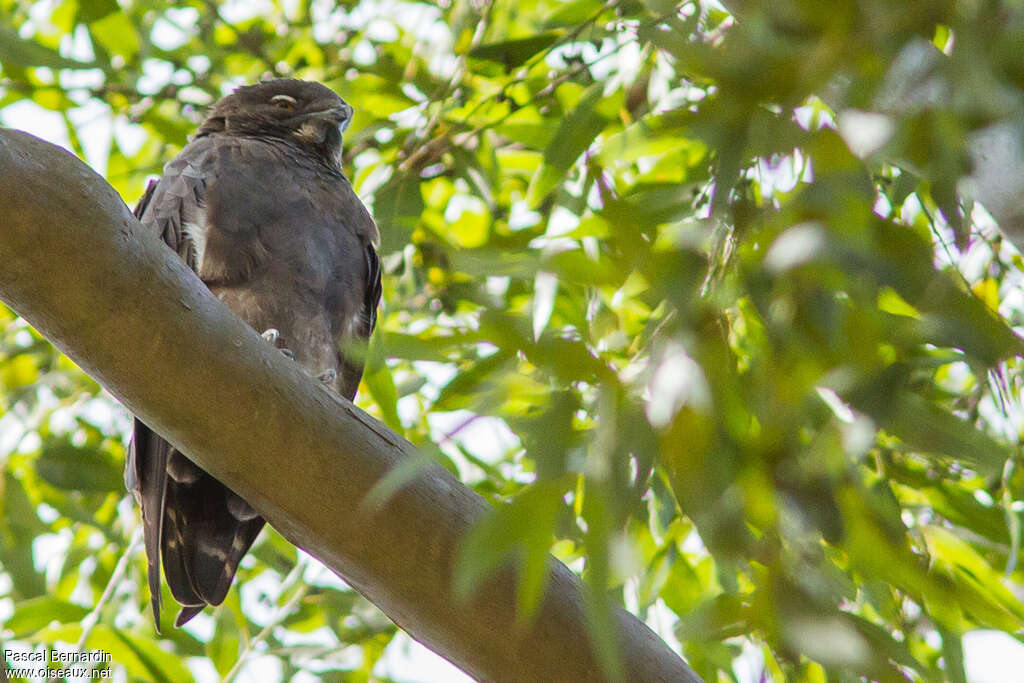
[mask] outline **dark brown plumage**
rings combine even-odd
[[[242,87],[216,103],[193,140],[164,170],[163,177],[150,185],[134,211],[143,224],[152,229],[194,269],[215,295],[251,326],[288,351],[314,375],[351,400],[362,376],[362,363],[344,355],[345,344],[370,337],[381,292],[376,225],[341,171],[341,133],[353,110],[334,93],[319,83],[282,79]],[[173,596],[183,607],[175,623],[179,627],[208,605],[221,604],[241,561],[265,522],[250,505],[198,467],[137,419],[126,471],[126,482],[141,503],[153,614],[160,628],[160,559]]]

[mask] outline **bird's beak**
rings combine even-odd
[[[345,102],[340,104],[312,113],[311,116],[322,119],[338,126],[340,132],[344,132],[350,124],[353,112],[353,108]]]
[[[352,107],[343,102],[324,109],[306,113],[297,118],[301,123],[294,132],[295,136],[307,143],[320,144],[332,138],[331,129],[335,128],[338,132],[338,137],[336,142],[340,144],[342,135],[349,124],[353,113]]]
[[[343,134],[347,129],[351,121],[353,113],[353,108],[344,102],[339,108],[342,110],[343,116],[339,124],[339,129]]]

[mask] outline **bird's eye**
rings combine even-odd
[[[287,110],[291,110],[295,108],[297,103],[296,99],[290,96],[282,94],[278,94],[271,98],[270,102],[276,107]]]

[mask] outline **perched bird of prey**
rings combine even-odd
[[[341,170],[342,135],[353,109],[327,87],[313,82],[279,79],[242,87],[215,103],[195,137],[149,186],[135,210],[136,216],[194,269],[211,291],[245,321],[343,397],[354,397],[362,374],[362,362],[345,352],[345,346],[371,336],[381,293],[377,227]],[[202,470],[137,418],[124,479],[141,505],[149,585],[156,626],[160,630],[160,560],[173,597],[183,606],[175,623],[179,627],[205,608],[223,602],[240,562],[265,522],[246,501]]]

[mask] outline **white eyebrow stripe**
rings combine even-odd
[[[271,102],[284,101],[288,102],[292,104],[296,104],[297,100],[290,96],[283,94],[279,94],[274,96],[270,99]]]

